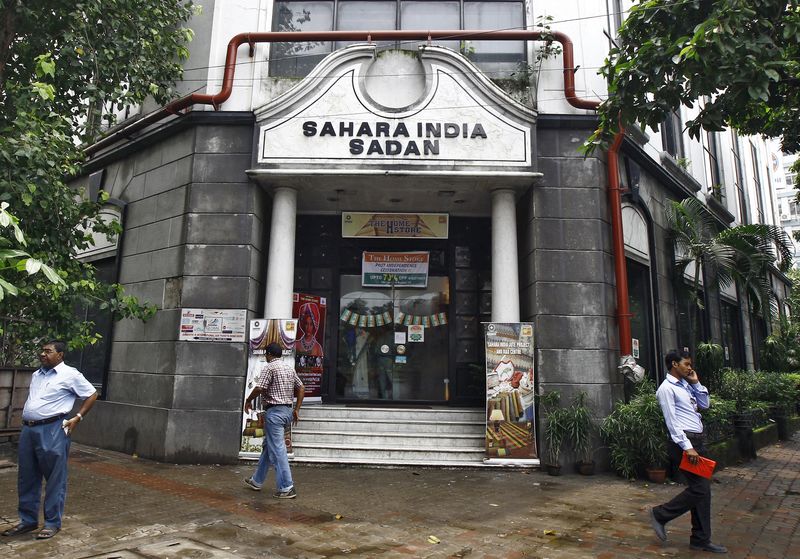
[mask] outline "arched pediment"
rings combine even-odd
[[[373,45],[354,45],[332,53],[292,89],[256,110],[258,137],[256,160],[257,168],[304,169],[405,169],[477,173],[489,171],[530,172],[534,167],[535,111],[519,103],[488,79],[462,55],[443,47],[428,47],[415,51],[377,51]]]

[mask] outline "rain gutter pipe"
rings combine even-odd
[[[573,42],[565,33],[555,31],[516,30],[482,31],[478,30],[392,30],[388,31],[328,31],[240,33],[229,40],[221,89],[215,94],[194,93],[178,99],[132,123],[127,125],[85,148],[84,152],[87,157],[169,116],[178,114],[196,104],[212,105],[216,111],[232,94],[238,48],[244,44],[249,45],[249,56],[253,57],[257,43],[328,41],[395,41],[440,40],[544,41],[561,43],[562,51],[564,92],[567,101],[574,107],[587,110],[597,110],[599,102],[578,97],[575,91],[575,74]],[[620,350],[623,356],[630,356],[632,348],[627,277],[622,226],[620,185],[618,171],[618,153],[623,137],[623,131],[615,136],[607,156],[608,196],[611,214],[613,248],[616,278],[617,318],[618,322]]]

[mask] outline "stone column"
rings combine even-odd
[[[518,259],[515,192],[510,189],[499,189],[492,191],[492,303],[491,321],[496,322],[518,322],[520,318]]]
[[[274,189],[270,235],[264,318],[292,318],[292,303],[296,225],[297,191],[291,188],[281,187]]]

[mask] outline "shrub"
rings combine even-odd
[[[637,386],[630,403],[618,402],[611,414],[602,422],[601,433],[609,447],[612,467],[625,477],[634,478],[639,469],[647,467],[661,467],[667,462],[666,444],[668,435],[660,408],[656,398],[654,384],[648,379]]]

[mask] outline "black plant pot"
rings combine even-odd
[[[792,437],[789,431],[789,415],[790,415],[788,406],[784,405],[777,405],[770,408],[770,418],[775,421],[778,433],[778,438],[781,440],[788,440]]]
[[[755,446],[753,438],[753,426],[752,415],[747,412],[735,414],[733,418],[735,436],[738,443],[738,448],[741,456],[746,459],[753,459],[757,458]]]
[[[546,464],[545,468],[548,474],[548,475],[555,476],[560,476],[561,474],[561,465],[559,464]]]
[[[595,461],[584,461],[580,460],[575,463],[575,468],[578,473],[582,475],[594,475],[595,471]]]

